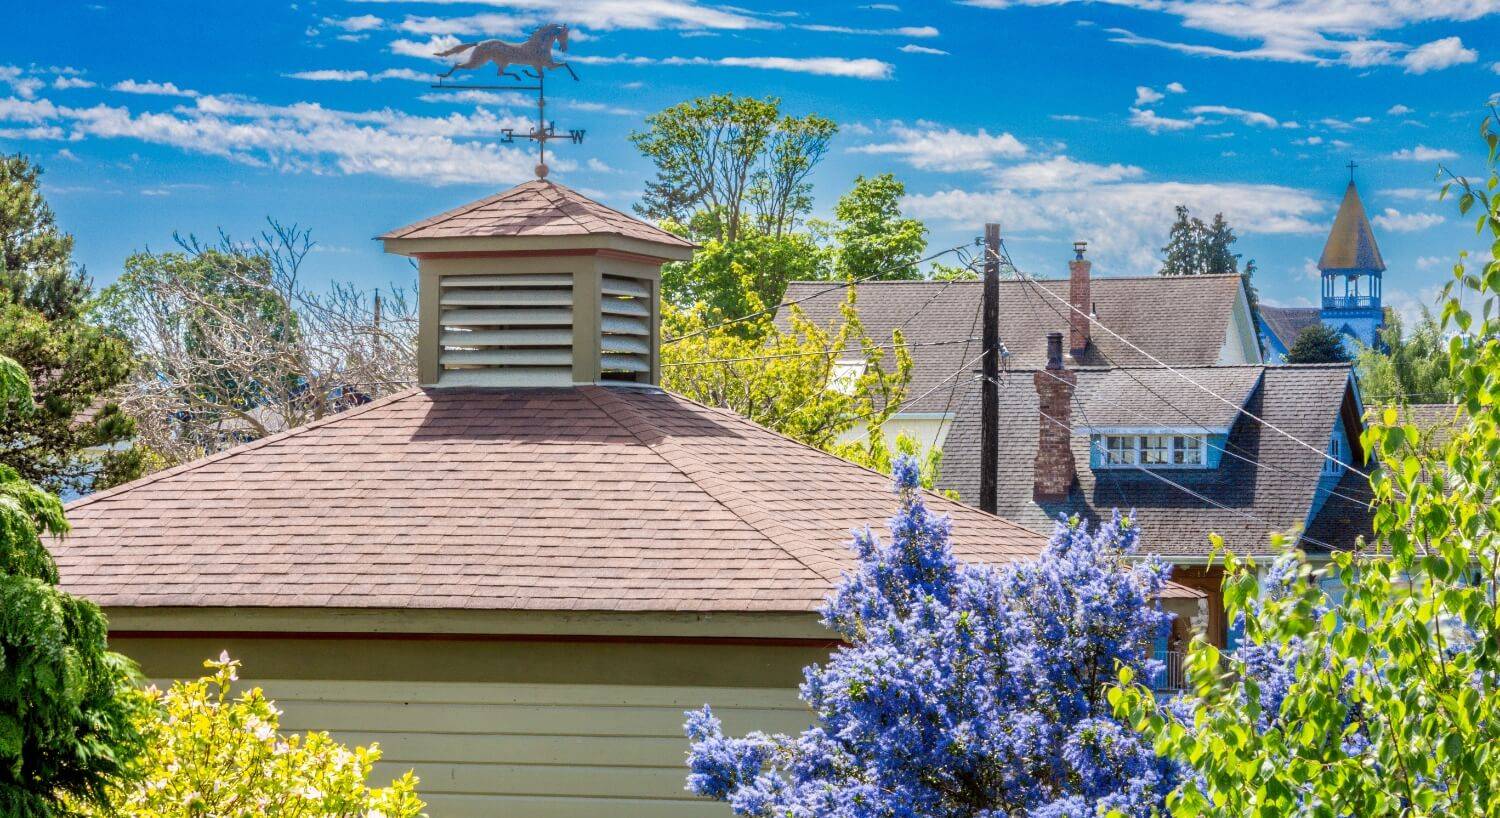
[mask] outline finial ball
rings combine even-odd
[[[548,166],[544,163],[540,163],[536,165],[534,170],[536,175],[540,179],[545,179],[548,174],[549,170]]]

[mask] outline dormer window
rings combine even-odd
[[[1141,466],[1158,468],[1165,467],[1193,468],[1206,466],[1206,446],[1205,436],[1201,434],[1105,434],[1100,436],[1103,440],[1103,462],[1097,465],[1107,468]]]

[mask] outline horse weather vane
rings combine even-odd
[[[483,90],[536,91],[537,123],[525,137],[538,143],[539,159],[535,172],[539,178],[545,178],[548,172],[546,161],[546,146],[549,141],[563,138],[579,145],[583,142],[585,130],[574,128],[558,134],[555,123],[546,119],[545,77],[548,72],[562,67],[577,82],[578,76],[567,62],[554,60],[552,54],[554,46],[565,53],[568,49],[568,25],[546,24],[535,30],[525,42],[517,44],[494,40],[466,43],[438,52],[436,56],[445,57],[468,52],[467,56],[440,76],[439,81],[433,88],[447,90]],[[522,84],[480,85],[461,85],[443,82],[457,71],[480,68],[488,63],[495,63],[499,77],[509,77]],[[513,143],[517,136],[513,128],[502,129],[503,143]],[[535,85],[524,84],[527,79],[535,80]]]

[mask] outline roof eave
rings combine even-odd
[[[417,258],[462,255],[468,257],[531,252],[544,253],[562,251],[590,251],[607,250],[649,257],[666,261],[691,260],[695,247],[685,242],[679,245],[650,241],[613,233],[593,233],[574,235],[538,235],[534,236],[410,238],[387,236],[380,237],[386,252]]]

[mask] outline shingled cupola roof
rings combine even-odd
[[[1374,236],[1373,230],[1357,190],[1355,183],[1351,180],[1348,185],[1328,239],[1317,266],[1322,271],[1345,270],[1383,272],[1386,268]]]
[[[437,387],[550,387],[586,384],[659,384],[659,276],[662,263],[691,258],[692,243],[597,202],[554,182],[535,180],[380,236],[387,251],[419,259],[418,377],[421,385]]]

